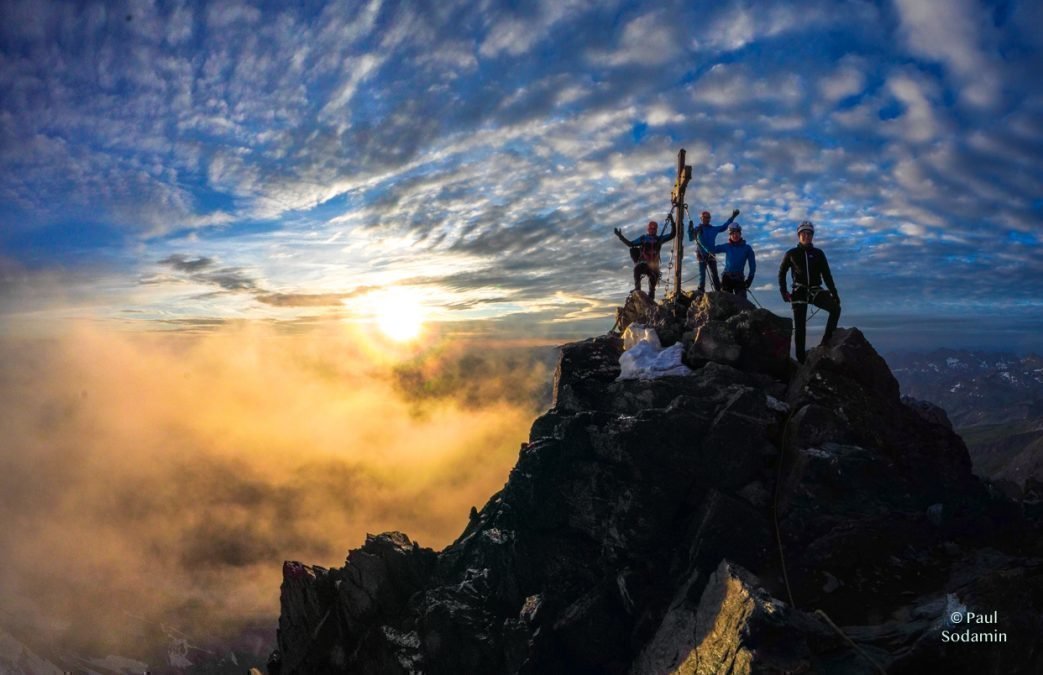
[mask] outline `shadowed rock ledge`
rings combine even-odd
[[[555,378],[553,407],[535,422],[503,489],[475,512],[458,540],[439,553],[418,546],[400,532],[369,536],[339,570],[285,563],[277,652],[268,666],[272,673],[813,673],[1043,672],[1043,575],[1039,522],[971,474],[967,449],[939,409],[903,399],[887,365],[857,329],[840,330],[800,368],[777,350],[783,319],[709,293],[692,305],[676,334],[687,333],[693,376],[617,382],[622,341],[610,335],[564,345]],[[944,642],[942,633],[968,630],[1004,632],[1006,643],[974,644]],[[999,615],[995,626],[953,625],[949,617],[956,611]],[[699,351],[700,333],[713,334],[716,347]]]

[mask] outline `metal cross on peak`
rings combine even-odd
[[[680,297],[681,290],[683,247],[683,232],[682,227],[684,220],[685,196],[685,190],[692,177],[692,165],[685,165],[686,151],[682,148],[678,152],[677,173],[671,197],[674,215],[674,228],[676,233],[674,252],[674,289],[675,297]]]

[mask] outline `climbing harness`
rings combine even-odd
[[[816,315],[821,309],[821,308],[813,304],[815,297],[823,290],[821,286],[808,286],[795,281],[793,283],[793,290],[795,294],[798,288],[807,288],[807,300],[801,300],[791,299],[791,304],[798,304],[811,305],[815,308],[812,313],[805,318],[807,322]]]

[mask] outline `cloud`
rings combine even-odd
[[[1039,44],[1026,3],[985,8],[962,0],[928,16],[919,5],[805,1],[761,7],[745,2],[616,5],[547,2],[518,8],[460,3],[413,5],[375,0],[362,4],[344,1],[304,7],[142,5],[130,23],[96,3],[71,6],[11,3],[0,54],[0,246],[11,256],[48,265],[100,254],[142,284],[131,308],[142,316],[193,317],[210,310],[303,318],[309,308],[335,307],[365,274],[367,287],[421,278],[433,294],[442,280],[459,296],[444,302],[459,314],[520,313],[559,290],[605,302],[626,287],[627,261],[611,240],[611,230],[663,217],[677,148],[685,146],[697,171],[688,198],[695,209],[742,206],[746,226],[777,248],[788,242],[792,222],[808,214],[831,223],[852,254],[875,257],[901,222],[915,228],[921,258],[949,255],[939,234],[977,242],[977,229],[1028,232],[1037,226],[1040,141]],[[148,262],[195,250],[215,264],[196,271]],[[939,287],[958,288],[957,269],[938,264]],[[214,292],[206,298],[185,291],[190,282]],[[991,291],[1020,297],[1025,285]],[[867,299],[876,292],[873,280],[865,277]],[[984,251],[990,263],[1003,253]]]
[[[904,138],[911,143],[919,143],[932,140],[943,131],[932,99],[936,99],[938,94],[932,82],[914,73],[903,71],[894,74],[888,78],[887,85],[890,92],[903,106],[904,110],[897,120],[890,123],[891,126],[900,126],[900,132]]]
[[[777,105],[793,106],[802,99],[804,85],[800,76],[792,73],[780,74],[778,79],[770,80],[755,76],[748,66],[741,64],[715,64],[702,79],[698,81],[692,91],[692,100],[701,105],[711,105],[726,108],[733,108],[766,102],[771,102]]]
[[[183,275],[173,277],[161,275],[147,276],[138,280],[143,285],[175,284],[189,281],[199,284],[216,287],[227,293],[248,295],[258,302],[271,307],[297,308],[343,307],[344,301],[378,291],[382,287],[369,285],[357,286],[346,292],[332,293],[289,293],[272,291],[247,270],[232,266],[218,267],[217,261],[213,257],[201,256],[191,258],[184,254],[173,254],[159,261],[160,265],[167,266]]]
[[[982,46],[982,36],[988,36],[992,29],[992,23],[984,9],[974,0],[953,0],[938,6],[913,0],[895,0],[901,22],[900,31],[910,52],[945,64],[961,86],[961,98],[974,106],[990,108],[999,103],[1002,83],[1002,76],[993,55]]]
[[[855,58],[844,58],[839,67],[818,82],[819,92],[828,103],[834,103],[842,99],[861,93],[866,85],[865,65]]]
[[[140,624],[176,626],[198,642],[260,623],[270,627],[277,612],[281,561],[295,559],[331,566],[341,564],[348,548],[362,545],[365,533],[400,528],[427,546],[445,546],[465,524],[468,510],[500,488],[550,378],[545,358],[534,359],[528,349],[497,349],[494,343],[475,353],[458,344],[423,355],[397,369],[368,359],[366,335],[339,328],[291,335],[248,326],[227,327],[200,337],[120,333],[81,326],[62,341],[2,341],[0,392],[10,404],[4,414],[0,514],[6,524],[0,535],[0,596],[7,620],[41,618],[37,635],[99,655],[114,653],[143,658],[142,650],[163,645],[140,643]]]
[[[261,12],[247,3],[235,2],[228,2],[209,7],[206,13],[207,28],[212,31],[219,31],[239,22],[247,24],[254,24],[261,20]]]
[[[680,56],[681,52],[682,35],[676,24],[671,21],[672,9],[657,9],[637,16],[628,20],[623,27],[616,43],[607,48],[600,46],[593,48],[590,53],[591,59],[597,63],[613,67],[628,66],[650,67],[663,65]]]
[[[522,6],[516,11],[506,12],[497,17],[482,41],[478,52],[484,57],[495,57],[503,53],[512,56],[518,56],[529,51],[541,41],[547,39],[548,35],[558,23],[583,11],[590,4],[583,1],[542,0],[528,7]]]
[[[178,271],[193,273],[203,269],[208,268],[214,265],[214,259],[207,257],[198,257],[194,259],[190,259],[186,256],[182,254],[173,254],[158,262],[161,264],[167,265]]]
[[[307,307],[342,306],[344,300],[366,294],[376,289],[378,287],[363,286],[354,289],[349,293],[323,294],[303,294],[275,293],[256,295],[257,302],[280,307]]]

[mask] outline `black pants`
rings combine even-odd
[[[829,315],[821,344],[825,344],[830,339],[838,324],[841,308],[832,294],[828,291],[821,289],[812,289],[809,296],[807,289],[795,289],[792,295],[792,307],[794,318],[796,359],[803,364],[805,360],[806,322],[808,303],[827,311]]]
[[[661,276],[658,265],[649,264],[646,260],[636,264],[633,270],[635,290],[640,290],[641,286],[640,280],[642,276],[647,276],[649,280],[649,290],[648,294],[651,299],[655,299],[655,288]]]
[[[745,299],[747,296],[747,290],[744,277],[740,274],[736,274],[725,272],[721,278],[721,290],[727,292],[741,296]]]

